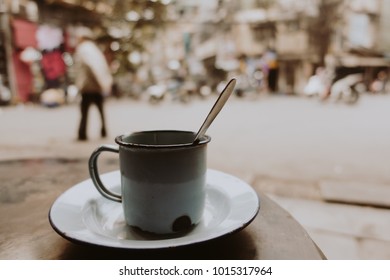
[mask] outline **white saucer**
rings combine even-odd
[[[209,169],[207,174],[206,205],[202,221],[189,232],[180,236],[168,236],[160,237],[156,235],[146,235],[126,225],[122,210],[122,205],[104,198],[98,193],[90,179],[77,184],[62,194],[53,204],[49,213],[49,219],[52,227],[61,236],[73,242],[84,243],[115,248],[138,249],[152,249],[176,247],[198,243],[213,239],[236,232],[246,227],[256,216],[260,208],[260,202],[258,196],[251,186],[231,175]],[[102,180],[106,186],[112,186],[118,192],[120,188],[120,175],[119,170],[101,175]]]

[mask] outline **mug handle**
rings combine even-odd
[[[97,166],[98,165],[97,163],[99,155],[103,152],[110,152],[119,153],[119,147],[111,145],[103,145],[99,147],[91,154],[91,155],[89,159],[89,170],[90,176],[94,184],[94,185],[101,195],[106,198],[117,202],[122,202],[122,196],[111,191],[105,187],[100,178]]]

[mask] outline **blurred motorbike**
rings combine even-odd
[[[364,90],[365,86],[363,82],[363,75],[359,73],[360,74],[352,74],[338,80],[333,83],[330,89],[329,93],[327,97],[335,101],[343,101],[347,103],[352,104],[356,103],[359,99],[360,95]]]
[[[167,85],[163,83],[159,83],[159,84],[152,85],[147,88],[146,93],[147,93],[149,102],[154,104],[157,103],[161,102],[164,98],[166,94],[167,90]]]
[[[192,79],[187,79],[183,80],[173,78],[156,83],[157,84],[149,86],[146,91],[150,103],[159,103],[167,97],[171,100],[176,101],[183,103],[188,103],[192,97],[198,96],[201,98],[205,98],[212,93],[211,88],[206,84],[202,84]]]
[[[12,97],[10,89],[4,85],[3,84],[1,74],[0,76],[0,106],[7,105],[11,102],[11,99]]]

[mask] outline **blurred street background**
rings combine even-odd
[[[292,214],[304,227],[329,259],[390,259],[390,88],[389,77],[390,55],[390,1],[386,0],[203,0],[99,0],[0,0],[0,160],[13,160],[31,158],[87,158],[96,147],[103,143],[114,144],[115,136],[131,131],[157,129],[197,130],[226,82],[233,77],[237,77],[237,86],[232,97],[208,131],[212,138],[208,155],[209,167],[235,175],[261,190]],[[80,93],[74,83],[75,30],[82,25],[93,30],[95,40],[106,56],[114,78],[114,85],[105,105],[108,137],[101,139],[100,134],[100,121],[96,108],[90,109],[88,123],[88,141],[77,141]]]

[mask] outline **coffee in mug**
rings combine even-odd
[[[205,190],[207,166],[206,149],[211,139],[207,134],[198,142],[193,143],[196,133],[188,131],[166,130],[159,130],[155,131],[142,131],[116,137],[115,142],[119,145],[102,145],[91,154],[89,161],[89,169],[91,178],[95,186],[101,195],[108,199],[122,203],[125,219],[127,224],[147,232],[158,234],[166,234],[179,233],[187,231],[200,222],[203,214],[205,199]],[[121,185],[121,193],[115,193],[105,186],[100,179],[97,166],[99,155],[103,152],[113,152],[119,154]]]

